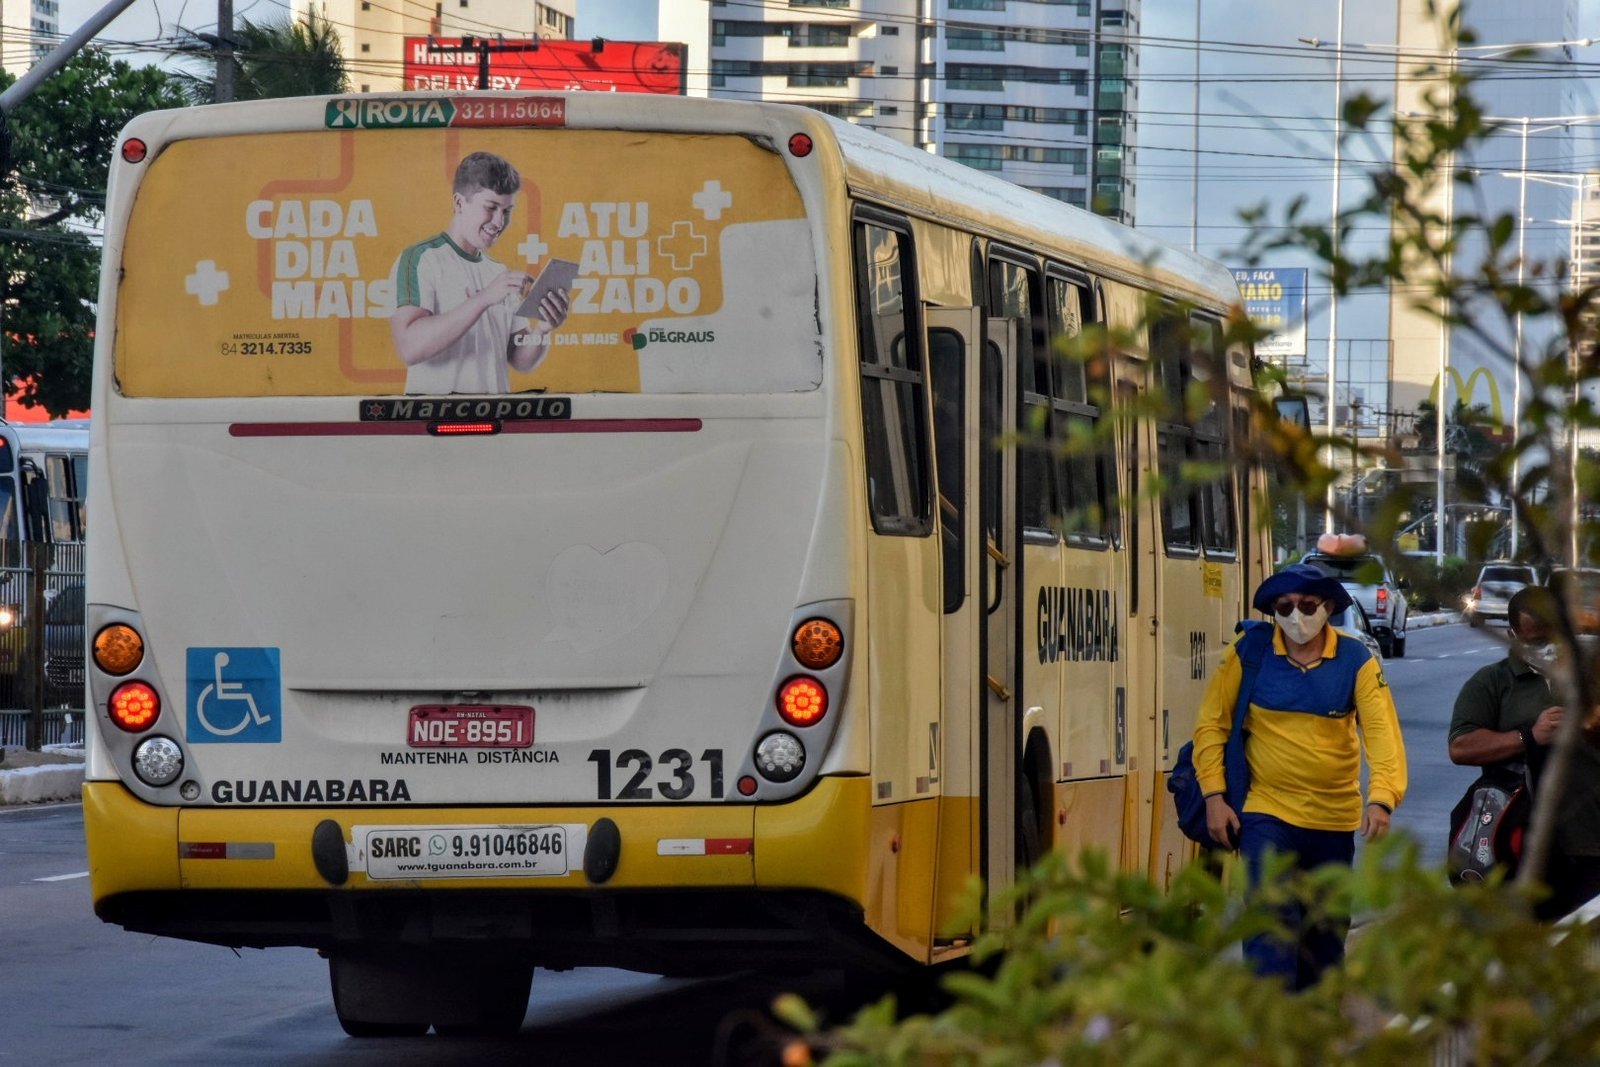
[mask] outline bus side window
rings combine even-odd
[[[1117,502],[1111,441],[1102,434],[1099,422],[1102,411],[1097,401],[1108,391],[1109,369],[1104,360],[1089,361],[1066,350],[1071,338],[1081,335],[1085,321],[1092,321],[1093,301],[1087,285],[1058,275],[1046,279],[1046,304],[1048,333],[1053,361],[1051,388],[1051,444],[1056,463],[1056,481],[1061,509],[1056,517],[1066,538],[1077,543],[1103,545],[1116,536]]]
[[[934,399],[934,438],[937,485],[943,556],[943,585],[944,611],[948,614],[959,610],[965,598],[965,519],[967,504],[964,411],[965,406],[964,347],[962,335],[950,329],[929,330],[929,359]]]
[[[86,487],[86,482],[79,482],[77,465],[69,455],[52,453],[45,456],[45,470],[48,495],[48,511],[53,540],[59,543],[74,543],[84,540],[82,487]],[[82,465],[86,467],[86,456]]]
[[[1199,500],[1194,483],[1186,478],[1184,466],[1190,455],[1194,432],[1187,419],[1186,402],[1192,369],[1186,356],[1185,321],[1165,307],[1151,327],[1151,347],[1161,402],[1165,407],[1158,419],[1157,459],[1162,482],[1161,513],[1167,549],[1186,554],[1198,553],[1197,521],[1200,513]]]
[[[914,270],[909,234],[871,222],[858,221],[854,231],[862,406],[870,511],[876,533],[921,536],[932,532],[932,518],[924,369],[915,318]]]
[[[25,527],[25,538],[30,541],[49,542],[51,528],[49,510],[50,503],[45,476],[32,461],[25,460],[22,468]]]
[[[1229,462],[1228,382],[1226,358],[1219,325],[1214,319],[1194,316],[1191,320],[1190,362],[1193,380],[1205,386],[1210,404],[1194,418],[1193,456],[1212,471],[1199,487],[1201,539],[1208,555],[1231,556],[1236,552],[1236,534],[1234,514],[1234,465]]]
[[[76,520],[77,540],[82,541],[87,539],[87,525],[88,457],[86,453],[73,454],[69,459],[72,489],[71,494]]]
[[[19,542],[22,536],[19,526],[18,512],[19,512],[15,481],[9,476],[0,476],[0,574],[21,566],[21,550]]]
[[[1038,270],[992,254],[989,266],[988,314],[991,319],[1017,319],[1018,362],[1021,370],[1022,396],[1018,419],[1019,511],[1023,525],[1031,540],[1043,534],[1055,539],[1063,494],[1055,483],[1051,433],[1052,354],[1037,335]]]

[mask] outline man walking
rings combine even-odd
[[[1272,616],[1276,626],[1253,683],[1243,721],[1251,785],[1240,812],[1226,802],[1223,758],[1244,673],[1236,647],[1229,647],[1208,687],[1196,723],[1193,758],[1198,780],[1206,795],[1208,831],[1220,846],[1239,848],[1247,862],[1252,887],[1259,886],[1268,854],[1292,855],[1296,869],[1308,871],[1328,863],[1352,864],[1355,830],[1370,840],[1388,832],[1391,814],[1404,796],[1408,779],[1404,746],[1392,696],[1378,661],[1359,640],[1328,625],[1328,616],[1349,606],[1351,598],[1341,584],[1308,565],[1296,563],[1267,578],[1255,592],[1253,607]],[[1294,990],[1312,985],[1325,969],[1342,961],[1349,918],[1311,920],[1300,905],[1290,905],[1281,914],[1291,936],[1261,935],[1246,941],[1245,957],[1259,974],[1279,976]],[[1370,774],[1365,800],[1360,786],[1363,748]]]

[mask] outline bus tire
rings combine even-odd
[[[348,954],[331,954],[329,958],[330,983],[335,1010],[342,1029],[351,1037],[411,1037],[425,1034],[430,1024],[428,1013],[430,985],[425,967],[405,961],[377,959]]]
[[[442,1037],[507,1037],[520,1032],[527,1011],[533,970],[532,963],[513,959],[491,959],[445,969],[454,994],[436,1003],[433,1021],[434,1030]]]

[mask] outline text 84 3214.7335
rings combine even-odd
[[[221,348],[222,355],[258,356],[263,355],[311,355],[314,351],[313,343],[309,341],[239,341],[222,343]]]

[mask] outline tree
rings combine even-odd
[[[309,95],[329,95],[347,92],[350,86],[337,31],[327,19],[310,10],[302,18],[292,21],[287,18],[256,22],[246,19],[234,30],[235,100],[269,99]],[[178,72],[176,76],[189,100],[200,105],[214,101],[216,82],[214,66],[207,73]]]
[[[6,116],[6,166],[0,179],[0,327],[3,331],[3,379],[8,389],[24,381],[20,401],[58,416],[88,405],[96,292],[101,252],[90,236],[103,214],[109,163],[116,134],[134,115],[150,109],[183,106],[182,97],[165,72],[112,59],[96,48],[79,53]],[[16,78],[0,71],[0,84],[10,85]]]

